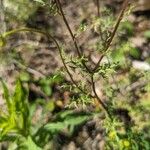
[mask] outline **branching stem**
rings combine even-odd
[[[113,30],[110,37],[107,42],[106,47],[105,46],[104,51],[105,53],[101,55],[94,69],[93,70],[94,73],[95,71],[99,66],[101,61],[105,55],[105,54],[108,50],[110,46],[115,35],[121,21],[124,15],[124,14],[129,2],[129,0],[125,0],[123,4],[122,8],[117,20]]]
[[[60,57],[62,61],[64,67],[72,82],[76,87],[79,90],[83,93],[90,96],[92,98],[96,98],[102,107],[105,111],[109,118],[112,120],[112,117],[110,112],[106,105],[101,99],[98,95],[96,91],[95,83],[94,78],[94,74],[97,69],[99,66],[101,61],[105,55],[105,54],[108,50],[116,33],[117,30],[122,19],[129,2],[129,0],[125,0],[123,4],[122,10],[121,11],[119,15],[113,30],[110,37],[106,42],[107,42],[105,47],[104,49],[105,53],[101,55],[98,61],[93,70],[90,69],[83,60],[82,63],[88,73],[90,74],[91,78],[91,82],[92,92],[94,93],[94,97],[91,92],[91,94],[89,94],[80,87],[77,82],[73,79],[72,75],[69,70],[66,63],[64,57],[63,59],[62,49],[56,39],[50,34],[44,31],[39,30],[30,28],[14,29],[16,30],[9,31],[3,34],[2,36],[3,38],[7,38],[7,37],[19,32],[25,31],[26,32],[33,32],[42,34],[46,36],[49,40],[51,39],[55,44],[56,45],[60,55]],[[73,42],[77,52],[78,56],[81,59],[83,57],[78,45],[77,41],[69,24],[66,18],[63,10],[62,7],[60,0],[55,0],[58,10],[59,10],[65,24]],[[100,17],[100,15],[99,0],[96,0],[97,4],[98,17]]]
[[[76,87],[77,88],[83,93],[90,96],[90,97],[95,98],[90,94],[89,94],[84,91],[83,90],[83,89],[79,87],[75,80],[73,79],[72,75],[69,70],[67,66],[63,57],[61,48],[59,44],[55,38],[50,34],[44,31],[38,30],[39,29],[27,28],[22,28],[18,29],[15,29],[7,32],[2,35],[3,38],[6,38],[10,36],[19,32],[33,32],[42,34],[46,36],[48,36],[46,37],[50,40],[51,39],[55,44],[59,52],[62,62],[64,67],[72,82]]]
[[[82,54],[81,53],[78,45],[76,39],[70,26],[65,16],[64,12],[62,8],[62,6],[60,2],[60,0],[55,0],[58,8],[60,11],[60,13],[67,28],[71,37],[75,47],[78,55],[80,59],[81,57],[82,59]],[[91,71],[89,67],[85,64],[84,59],[82,62],[83,65],[86,69],[88,73],[91,73]]]
[[[94,93],[95,98],[97,99],[99,103],[105,111],[109,118],[112,119],[111,114],[110,115],[109,110],[105,104],[98,95],[96,91],[95,83],[93,75],[92,74],[91,79],[92,89]]]

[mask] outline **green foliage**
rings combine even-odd
[[[13,137],[13,132],[16,132],[17,134],[21,134],[25,136],[28,135],[29,132],[28,127],[30,124],[30,120],[28,120],[29,110],[28,111],[27,96],[27,92],[23,87],[20,81],[19,80],[17,81],[15,90],[13,96],[11,96],[9,95],[9,91],[7,87],[3,81],[1,80],[4,93],[4,99],[6,100],[7,112],[5,112],[6,110],[5,111],[1,113],[1,118],[2,118],[0,126],[1,130],[1,140],[5,139],[10,134],[12,134]]]
[[[51,0],[47,1],[49,0],[33,0],[36,2],[42,5],[43,6],[44,6],[48,7],[49,13],[53,15],[56,15],[58,13],[58,9],[56,5],[55,1]]]
[[[29,136],[26,138],[22,138],[18,140],[18,142],[17,149],[26,150],[31,150],[29,149],[36,150],[42,150],[42,148],[41,148],[36,144],[35,143],[32,138],[33,137]]]
[[[128,42],[124,42],[122,43],[112,51],[111,56],[114,62],[119,62],[120,65],[123,66],[127,64],[127,56],[130,56],[134,58],[135,59],[139,59],[140,57],[140,51],[136,48],[132,47],[130,43]],[[129,63],[129,60],[128,61]]]
[[[82,125],[88,120],[91,118],[92,114],[88,113],[77,112],[70,110],[66,110],[63,112],[61,112],[56,115],[54,120],[53,121],[48,123],[44,125],[40,128],[37,131],[34,135],[34,140],[35,138],[38,144],[42,147],[46,146],[49,142],[51,140],[55,137],[59,135],[60,133],[65,135],[66,136],[71,137],[75,133],[76,129],[77,128]]]
[[[134,29],[134,27],[132,23],[128,21],[124,21],[126,22],[123,22],[121,26],[121,30],[127,32],[125,33],[129,36],[133,35]]]
[[[42,0],[34,0],[34,1],[39,3],[43,5],[45,5],[45,2]]]
[[[91,115],[92,114],[84,113],[83,114],[79,112],[77,113],[73,111],[69,110],[67,111],[62,112],[58,114],[57,113],[56,120],[51,123],[46,124],[43,128],[42,127],[40,132],[42,132],[46,131],[53,135],[54,134],[56,134],[60,132],[60,131],[63,132],[63,131],[68,132],[68,135],[72,135],[74,132],[75,127],[80,125],[84,123],[89,119],[90,119]]]
[[[41,78],[38,80],[33,80],[27,72],[22,72],[16,83],[16,87],[12,95],[10,91],[2,79],[1,80],[6,108],[0,111],[0,141],[9,141],[8,149],[21,149],[26,150],[30,149],[34,150],[50,148],[53,140],[61,134],[68,137],[72,137],[79,127],[94,116],[94,113],[97,107],[103,108],[105,114],[102,118],[104,122],[106,149],[124,150],[129,149],[133,150],[144,149],[148,150],[150,146],[148,139],[148,135],[144,129],[150,125],[145,116],[144,121],[141,119],[144,114],[149,113],[149,93],[149,85],[146,84],[143,89],[136,90],[133,85],[138,81],[149,80],[146,76],[146,72],[142,72],[132,69],[128,55],[135,59],[140,59],[140,52],[135,48],[125,39],[120,40],[120,30],[123,31],[130,37],[133,33],[133,25],[127,21],[123,23],[119,31],[117,30],[123,16],[121,15],[116,21],[110,10],[103,8],[100,16],[93,17],[90,23],[81,22],[75,34],[73,33],[59,0],[50,1],[38,0],[34,0],[34,2],[13,0],[10,4],[14,6],[7,10],[9,13],[15,9],[16,9],[14,16],[19,20],[27,20],[30,15],[35,11],[34,5],[45,7],[52,15],[61,15],[62,18],[71,36],[73,45],[70,46],[75,47],[77,56],[71,55],[66,55],[65,50],[65,46],[62,47],[52,35],[44,31],[40,30],[26,28],[24,29],[17,29],[3,33],[0,38],[0,47],[4,47],[7,45],[6,38],[21,31],[25,31],[39,33],[47,37],[48,41],[52,40],[59,51],[60,56],[65,69],[64,74],[67,73],[71,80],[70,84],[64,82],[62,87],[66,90],[70,92],[71,100],[68,106],[71,108],[79,108],[86,109],[87,107],[95,104],[96,108],[92,109],[90,113],[70,110],[65,110],[55,114],[55,100],[48,99],[53,96],[53,86],[56,84],[60,84],[64,81],[63,77],[59,74],[52,76]],[[78,35],[89,29],[99,36],[93,47],[92,53],[96,51],[100,56],[96,64],[90,60],[90,56],[81,51],[78,41]],[[28,101],[28,89],[24,86],[22,82],[27,83],[34,82],[45,95],[41,98],[37,98],[36,102],[31,105]],[[42,107],[42,111],[40,115],[35,118],[38,107]],[[123,112],[116,113],[119,107],[121,111],[129,112],[126,117]],[[149,40],[149,31],[145,31],[144,36]],[[80,75],[80,80],[76,79],[76,75]],[[121,73],[125,71],[125,78]],[[100,85],[100,88],[97,89],[96,85]],[[121,13],[125,14],[124,10],[123,8]],[[18,2],[17,9],[14,7]],[[136,124],[132,124],[133,119]],[[45,102],[45,96],[48,101]],[[22,11],[18,13],[20,8]],[[119,35],[116,39],[115,35]],[[142,92],[146,94],[142,96]],[[146,121],[146,125],[142,122]],[[32,11],[28,11],[30,8]],[[135,96],[137,99],[135,102]],[[143,125],[137,125],[141,123]]]
[[[39,81],[35,81],[39,83],[38,84],[42,90],[47,96],[51,96],[52,94],[52,86],[55,84],[61,83],[63,81],[63,77],[59,74],[56,74],[56,75],[43,78],[42,77]]]
[[[115,148],[117,150],[127,150],[131,149],[132,150],[137,150],[141,149],[148,150],[150,146],[149,140],[146,137],[145,138],[143,133],[139,133],[138,131],[127,131],[124,133],[120,133],[115,130],[110,130],[108,133],[107,138],[106,140],[108,144],[107,143],[106,149],[108,150],[112,150],[110,149]]]
[[[9,18],[9,20],[15,21],[13,20],[15,17],[15,20],[20,21],[24,21],[28,19],[28,18],[36,9],[37,8],[35,4],[33,4],[33,2],[29,0],[5,0],[4,3],[4,7],[6,8],[5,12],[6,10],[6,13]]]
[[[6,106],[7,106],[6,110],[1,111],[0,120],[0,141],[6,141],[13,142],[9,145],[10,149],[12,147],[19,149],[27,150],[32,148],[33,150],[36,149],[42,149],[41,147],[45,148],[43,147],[50,142],[48,141],[53,139],[53,137],[66,130],[66,134],[68,134],[68,136],[72,136],[75,131],[76,128],[90,119],[92,114],[79,112],[75,112],[71,110],[66,110],[56,115],[54,120],[52,122],[48,122],[45,124],[42,123],[40,124],[37,123],[36,125],[32,124],[32,119],[34,115],[36,108],[37,107],[29,106],[28,99],[28,92],[23,86],[20,80],[18,79],[16,83],[16,87],[12,96],[11,95],[6,85],[2,79],[1,80],[3,90],[4,98],[6,102]],[[57,81],[59,80],[58,76],[54,76],[52,80],[53,81]],[[32,129],[34,126],[34,130]]]
[[[103,65],[102,63],[96,71],[98,72],[95,72],[95,76],[97,74],[103,77],[104,78],[109,78],[111,74],[112,75],[115,71],[115,70],[118,65],[117,63],[113,63],[109,64],[108,63],[104,63]]]

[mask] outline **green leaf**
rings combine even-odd
[[[25,72],[21,72],[20,75],[20,80],[26,82],[30,80],[30,76],[29,73]]]
[[[51,96],[52,94],[52,89],[49,85],[45,85],[41,87],[43,88],[42,89],[44,93],[48,96]]]
[[[63,119],[69,115],[71,115],[75,112],[72,110],[68,110],[58,113],[57,117]]]
[[[32,139],[31,136],[28,136],[27,138],[19,141],[19,145],[17,149],[24,150],[43,150],[37,145],[36,144]]]
[[[126,21],[122,23],[121,28],[125,30],[126,31],[128,35],[132,35],[134,30],[134,27],[132,23],[128,21]]]
[[[24,104],[26,99],[26,95],[25,90],[22,85],[20,80],[17,80],[16,85],[16,86],[13,97],[13,101],[15,105],[16,111],[22,111],[24,108]]]
[[[139,59],[140,57],[140,51],[136,48],[132,48],[131,46],[129,53],[130,55],[136,59]]]
[[[74,116],[70,116],[72,117],[68,117],[65,121],[66,124],[74,126],[81,124],[86,121],[89,117],[90,116],[76,116],[78,117]]]
[[[59,83],[64,80],[63,79],[63,78],[61,74],[55,74],[52,78],[52,82],[55,83]]]
[[[65,124],[69,127],[69,131],[71,135],[74,131],[74,129],[75,127],[84,123],[89,119],[89,116],[80,116],[76,117],[70,117],[65,120]]]
[[[41,5],[45,5],[45,2],[42,0],[35,0],[33,1],[43,4]]]
[[[56,133],[55,134],[61,131],[66,128],[65,124],[62,122],[57,122],[55,123],[49,123],[44,126],[44,129],[52,133]]]
[[[25,89],[23,87],[20,81],[21,80],[17,80],[15,91],[13,96],[10,96],[9,93],[8,89],[4,82],[1,79],[2,87],[3,85],[4,96],[8,108],[8,112],[6,113],[1,112],[0,120],[0,124],[1,138],[3,138],[7,136],[9,134],[13,132],[13,134],[21,134],[25,136],[27,136],[29,132],[30,127],[29,114],[28,104],[26,100],[27,100],[27,93]]]
[[[52,133],[56,133],[55,134],[66,129],[68,129],[70,135],[71,134],[72,134],[74,130],[75,127],[82,124],[89,119],[90,115],[89,114],[85,114],[83,115],[80,113],[75,114],[73,113],[72,112],[74,111],[67,111],[66,114],[64,112],[62,117],[61,115],[62,118],[59,118],[62,119],[64,119],[56,122],[50,123],[44,126],[44,129],[47,130]],[[58,119],[56,119],[56,120],[60,120]],[[73,114],[69,114],[71,113],[72,113]],[[57,116],[59,117],[61,116]],[[64,117],[66,118],[63,118]]]
[[[124,63],[125,61],[125,57],[123,51],[119,49],[118,51],[118,49],[112,52],[112,58],[114,61],[115,62],[120,62]]]
[[[7,120],[4,122],[3,122],[1,130],[1,138],[2,138],[8,135],[8,133],[14,132],[12,133],[17,133],[17,130],[15,120],[15,114],[13,114],[15,113],[11,114],[11,116],[8,116]]]
[[[28,94],[26,90],[23,86],[20,80],[18,79],[16,83],[16,86],[13,97],[14,111],[15,109],[16,114],[15,118],[17,126],[22,129],[24,133],[22,134],[26,134],[25,133],[27,134],[28,131],[30,126],[28,125],[30,125],[29,114],[29,109],[27,99]]]
[[[8,118],[6,117],[0,117],[0,140],[3,136],[2,134],[4,129],[8,124]]]
[[[11,99],[9,93],[9,91],[6,85],[2,79],[0,77],[0,82],[2,83],[3,93],[4,99],[6,102],[7,108],[10,114],[11,112]]]

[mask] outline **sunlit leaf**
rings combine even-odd
[[[45,5],[45,2],[42,0],[35,0],[33,1],[43,4],[41,5]]]
[[[26,137],[28,138],[22,140],[18,146],[17,150],[18,149],[25,150],[43,150],[37,145],[36,144],[32,139],[31,136]]]
[[[44,129],[48,131],[56,134],[57,133],[63,130],[64,128],[65,130],[65,124],[62,122],[57,122],[55,123],[50,123],[45,125],[44,128]]]

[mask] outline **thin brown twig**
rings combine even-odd
[[[74,85],[79,89],[82,93],[87,94],[86,92],[82,90],[82,87],[81,89],[73,78],[72,75],[69,70],[67,66],[63,57],[61,48],[58,43],[56,39],[54,37],[47,33],[47,36],[52,39],[55,44],[56,44],[57,48],[59,51],[59,52],[63,65],[64,66],[66,71]]]
[[[69,24],[66,18],[63,10],[62,7],[60,0],[55,0],[58,8],[59,9],[64,22],[68,30],[73,41],[75,47],[78,55],[80,59],[81,57],[82,59],[82,54],[81,53],[78,45],[75,37]],[[82,60],[82,63],[83,65],[89,73],[91,72],[90,68],[85,64],[84,60]]]
[[[58,8],[59,8],[62,15],[64,21],[67,27],[73,41],[77,51],[78,55],[80,58],[82,57],[79,49],[75,38],[71,29],[66,18],[62,9],[62,8],[61,4],[59,0],[56,0],[56,2],[58,6]],[[93,74],[91,78],[92,88],[95,96],[93,96],[90,94],[89,96],[93,97],[91,98],[96,98],[99,102],[102,107],[105,111],[111,120],[111,116],[108,110],[108,109],[101,99],[99,97],[97,94],[95,86],[95,81],[94,83]],[[68,69],[61,53],[61,50],[60,52],[61,58],[63,62],[63,66],[64,65],[66,70],[71,78],[72,82],[77,86],[76,84],[77,84],[74,80]],[[85,66],[87,65],[83,63],[83,64],[87,70],[87,71],[91,73],[91,72],[87,66]],[[80,91],[81,91],[84,93],[85,93],[81,88]],[[99,14],[100,16],[100,12],[98,12]],[[99,9],[98,11],[100,11]],[[98,6],[99,8],[99,5]]]
[[[108,39],[106,47],[105,46],[104,50],[106,53],[109,48],[115,35],[121,21],[124,15],[124,14],[129,2],[129,0],[125,0],[123,4],[122,8],[117,20],[113,30],[109,39]],[[93,72],[98,68],[101,61],[105,55],[105,53],[103,54],[102,55],[96,65],[94,69],[93,68]]]
[[[96,98],[97,99],[99,103],[105,111],[110,119],[112,119],[111,114],[110,114],[108,109],[105,104],[98,95],[96,91],[96,90],[93,74],[91,77],[92,89]]]
[[[51,39],[55,44],[59,52],[61,59],[66,71],[74,85],[79,89],[82,93],[87,94],[86,92],[81,89],[73,78],[72,75],[67,67],[67,66],[64,59],[61,51],[61,46],[60,48],[59,44],[55,38],[47,32],[36,29],[30,28],[19,28],[21,29],[17,29],[9,31],[3,34],[2,36],[6,38],[9,36],[19,32],[33,32],[42,34],[46,36],[47,36],[48,40]],[[92,95],[88,94],[90,97],[94,97]]]
[[[74,82],[74,80],[71,73],[69,71],[66,64],[62,54],[61,49],[56,39],[50,35],[48,33],[48,37],[50,37],[55,43],[59,51],[60,56],[64,66],[67,72],[70,77],[70,78],[73,83],[82,93],[87,94],[86,92],[81,89],[83,88],[80,88],[77,84],[75,80]],[[102,101],[97,94],[96,89],[95,91],[96,87],[95,89],[95,83],[93,79],[93,75],[91,78],[92,83],[91,81],[93,90],[95,96],[94,96],[90,94],[88,94],[90,97],[95,98],[97,99],[102,107],[108,115],[111,120],[111,116],[106,106]]]
[[[62,54],[61,48],[58,43],[56,39],[49,34],[46,35],[50,38],[51,38],[56,45],[59,51],[60,56],[63,64],[66,70],[66,71],[68,74],[71,80],[76,87],[83,93],[90,96],[91,98],[95,98],[96,94],[94,97],[92,94],[88,93],[86,93],[83,89],[79,87],[75,80],[73,79],[72,75],[69,70],[66,64]],[[107,107],[104,108],[105,110],[106,108]],[[103,107],[104,103],[102,106]]]
[[[63,57],[61,47],[60,47],[58,42],[57,41],[52,35],[47,32],[36,29],[28,28],[20,28],[22,29],[17,29],[10,31],[9,31],[4,34],[3,33],[3,37],[7,38],[7,37],[19,32],[33,32],[42,34],[46,36],[47,36],[48,40],[50,40],[50,39],[54,42],[56,46],[59,51],[60,56],[63,64],[66,70],[66,71],[74,85],[83,93],[90,96],[92,98],[96,98],[98,100],[102,107],[105,111],[111,120],[111,115],[108,110],[106,106],[99,97],[96,92],[95,83],[93,78],[93,74],[91,78],[92,88],[94,93],[94,97],[92,94],[88,93],[81,88],[80,88],[76,82],[73,78],[72,75],[69,70],[67,66]]]

